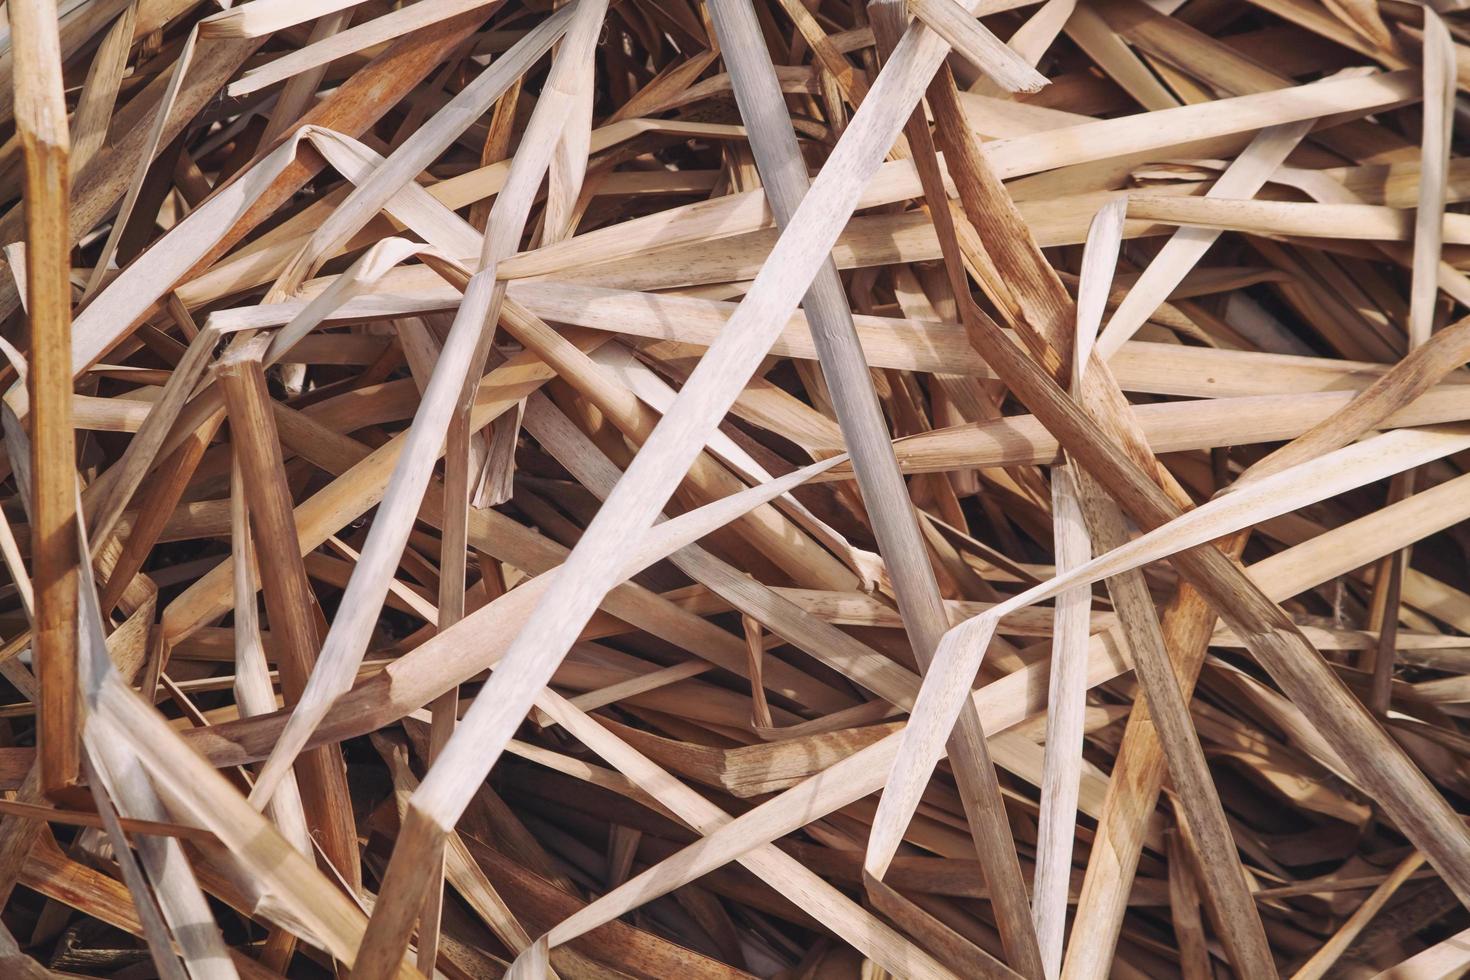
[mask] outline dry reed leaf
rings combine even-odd
[[[1066,897],[1071,875],[1072,853],[1083,746],[1082,726],[1087,690],[1085,671],[1092,602],[1091,590],[1080,587],[1059,595],[1055,604],[1051,677],[1049,682],[1045,764],[1040,802],[1033,912],[1048,975],[1060,974],[1066,918]],[[1072,391],[1075,396],[1097,340],[1109,285],[1121,242],[1125,205],[1121,200],[1102,210],[1093,220],[1078,286],[1077,329],[1072,368]],[[1070,465],[1065,463],[1052,470],[1052,508],[1057,574],[1063,574],[1091,559],[1094,545],[1086,524],[1079,482]]]
[[[1470,430],[1467,164],[1454,137],[1463,10],[1355,0],[937,0],[560,3],[16,0],[0,16],[0,352],[0,689],[0,962],[14,976],[151,973],[161,976],[974,976],[1454,976],[1467,965],[1470,582],[1463,571]]]

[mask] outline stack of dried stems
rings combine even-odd
[[[7,0],[0,36],[0,423],[0,786],[0,974],[21,977],[962,977],[1449,977],[1470,969],[1470,317],[1469,159],[1453,155],[1458,90],[1470,86],[1470,26],[1455,0],[308,0]]]

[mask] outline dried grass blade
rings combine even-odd
[[[563,120],[558,114],[575,95],[568,88],[595,38],[606,5],[593,0],[581,0],[578,6],[505,187],[492,210],[480,258],[482,268],[469,281],[434,374],[427,387],[378,510],[378,516],[343,598],[344,613],[337,616],[324,642],[321,655],[290,726],[261,773],[251,798],[258,803],[269,799],[277,783],[333,700],[351,683],[429,479],[430,470],[456,405],[469,380],[480,375],[506,288],[494,280],[496,263],[515,248],[527,219],[536,187],[541,183]],[[370,963],[392,965],[398,956],[373,953]],[[390,943],[395,939],[385,931],[371,934]],[[418,894],[403,900],[417,904]]]
[[[1109,361],[1169,295],[1219,237],[1220,230],[1187,227],[1179,229],[1159,252],[1116,309],[1098,339],[1098,355]],[[1263,129],[1213,185],[1207,195],[1222,198],[1247,198],[1253,196],[1311,129],[1311,120]]]
[[[1060,974],[1082,758],[1083,716],[1086,706],[1086,664],[1092,596],[1090,589],[1078,588],[1060,594],[1055,604],[1045,752],[1038,823],[1033,915],[1048,977]],[[1077,337],[1073,364],[1074,392],[1090,358],[1120,246],[1125,205],[1119,201],[1101,211],[1092,221],[1078,290]],[[1085,525],[1077,480],[1069,463],[1052,468],[1053,535],[1058,575],[1071,570],[1092,558],[1092,543]]]
[[[797,212],[731,324],[685,385],[672,411],[663,419],[565,563],[556,586],[537,602],[540,612],[514,640],[502,664],[464,718],[439,763],[426,776],[410,805],[386,878],[404,903],[417,903],[425,883],[422,855],[437,844],[468,802],[465,791],[484,777],[550,672],[612,584],[630,528],[643,532],[767,349],[783,317],[795,308],[867,181],[900,130],[930,73],[940,64],[948,46],[920,27],[907,33]],[[400,913],[371,934],[387,960],[406,945],[410,920]],[[557,616],[543,615],[554,606]]]
[[[79,783],[81,729],[77,678],[79,597],[75,449],[71,418],[71,311],[69,237],[69,142],[57,21],[41,0],[29,0],[10,9],[13,38],[16,124],[25,159],[26,270],[30,339],[26,378],[30,399],[32,467],[29,506],[37,548],[32,553],[32,577],[35,593],[34,651],[41,689],[39,748],[43,788],[50,795]],[[13,453],[21,447],[7,439]]]
[[[938,587],[914,516],[909,496],[887,441],[883,418],[836,268],[829,260],[817,273],[804,300],[817,349],[883,555],[890,570],[918,664],[927,668],[946,623]],[[712,18],[767,190],[767,198],[779,226],[788,227],[808,189],[804,164],[768,59],[760,56],[759,29],[751,12],[739,6],[712,8]],[[1022,973],[1033,974],[1041,967],[1035,937],[1027,912],[1019,865],[978,716],[966,712],[955,753],[956,773],[980,861],[986,873],[1007,953]]]

